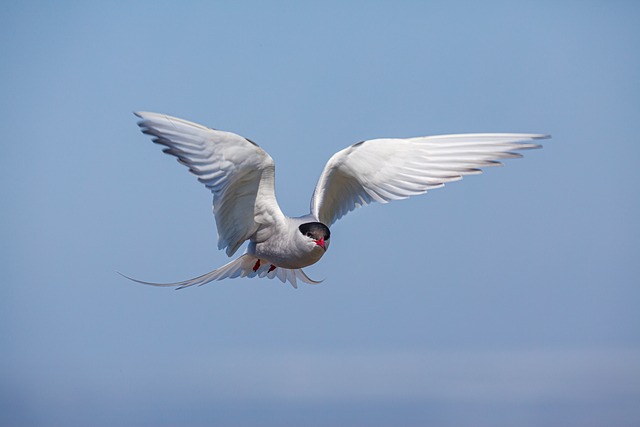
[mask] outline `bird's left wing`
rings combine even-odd
[[[541,147],[532,141],[549,137],[536,134],[460,134],[402,139],[379,139],[364,141],[353,145],[335,154],[326,165],[316,186],[311,203],[311,214],[328,227],[351,210],[375,201],[383,203],[425,193],[429,190],[443,186],[447,182],[458,180],[465,175],[482,173],[480,168],[499,165],[501,159],[522,157],[514,151]]]
[[[260,231],[269,230],[270,225],[285,219],[277,203],[274,190],[275,165],[272,159],[265,151],[252,141],[233,133],[208,128],[195,123],[162,114],[145,112],[135,112],[141,119],[138,123],[144,133],[152,136],[155,143],[165,146],[164,152],[178,158],[179,163],[185,165],[213,194],[213,206],[219,238],[218,245],[220,249],[226,248],[227,255],[232,256],[244,241],[255,235],[260,239]]]

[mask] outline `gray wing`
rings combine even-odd
[[[429,190],[441,187],[447,182],[459,180],[466,175],[482,173],[480,168],[499,165],[501,159],[522,157],[514,151],[541,147],[532,141],[549,137],[537,134],[460,134],[402,139],[379,139],[364,141],[353,145],[335,154],[327,163],[316,186],[311,203],[311,214],[328,226],[352,210],[375,201],[383,203],[425,193]]]
[[[146,112],[135,112],[141,119],[138,123],[144,133],[152,136],[155,143],[165,146],[164,152],[174,156],[194,174],[213,194],[213,207],[219,238],[217,246],[221,249],[225,248],[228,256],[233,255],[244,241],[258,234],[263,238],[273,224],[285,220],[275,198],[274,185],[275,166],[272,158],[261,148],[250,140],[232,133],[212,129],[184,120],[161,114]]]

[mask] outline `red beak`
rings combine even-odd
[[[315,243],[323,248],[323,250],[326,250],[325,245],[325,243],[324,238],[320,238],[319,240],[315,240]]]

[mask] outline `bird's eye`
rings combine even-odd
[[[312,238],[313,237],[311,233],[306,233],[306,236]]]

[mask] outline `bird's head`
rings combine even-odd
[[[304,237],[310,241],[314,242],[315,245],[321,247],[324,251],[328,250],[329,245],[330,241],[330,232],[329,228],[325,225],[319,222],[311,222],[302,224],[298,227],[300,232]]]

